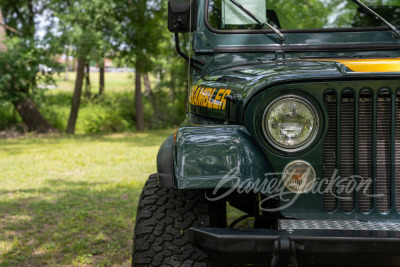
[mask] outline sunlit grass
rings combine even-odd
[[[55,266],[62,265],[129,266],[132,246],[133,227],[139,195],[148,176],[156,171],[155,160],[159,146],[173,130],[163,130],[142,133],[99,135],[58,136],[39,138],[25,137],[17,139],[0,140],[0,266],[41,266],[46,265]]]
[[[105,72],[105,87],[106,91],[118,92],[133,91],[135,88],[135,73],[111,73]],[[67,81],[65,78],[65,73],[56,74],[54,77],[56,82],[56,88],[59,90],[63,90],[72,91],[74,88],[76,76],[76,72],[69,72]],[[99,89],[99,73],[90,73],[91,91],[94,94],[98,93]],[[153,89],[156,84],[157,80],[152,74],[149,77],[151,85]],[[142,78],[142,88],[144,91],[144,84]]]

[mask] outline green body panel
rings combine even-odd
[[[176,184],[179,189],[185,189],[214,188],[218,185],[220,181],[229,180],[218,187],[223,188],[232,187],[236,182],[254,181],[257,179],[263,180],[265,174],[273,172],[265,156],[260,149],[255,141],[250,135],[245,127],[236,125],[205,125],[201,126],[187,125],[181,127],[177,134],[175,172]],[[233,180],[228,178],[235,176]]]
[[[195,86],[207,88],[228,89],[232,90],[232,95],[238,98],[239,103],[235,105],[236,111],[234,115],[234,121],[241,123],[244,119],[244,112],[249,102],[255,95],[272,86],[280,84],[300,82],[309,83],[326,80],[335,80],[339,81],[352,79],[357,80],[364,78],[372,79],[370,78],[378,79],[394,77],[398,78],[398,73],[361,73],[353,72],[343,65],[339,63],[316,60],[289,59],[283,64],[276,64],[275,62],[247,64],[242,65],[238,64],[234,67],[226,67],[222,69],[211,72],[196,81]],[[190,104],[190,112],[220,119],[225,119],[225,110],[221,109],[213,109]],[[395,52],[390,52],[395,56],[400,56],[400,50]]]
[[[189,100],[189,111],[187,119],[178,130],[174,158],[175,181],[178,189],[214,188],[235,167],[240,167],[237,176],[242,182],[246,180],[265,179],[265,173],[281,172],[288,163],[294,160],[304,160],[310,163],[315,169],[317,177],[322,177],[323,142],[327,132],[329,122],[323,96],[328,89],[339,92],[345,88],[357,93],[362,89],[369,89],[375,92],[383,88],[389,88],[393,93],[400,89],[399,73],[366,73],[354,72],[340,63],[323,61],[323,58],[347,57],[373,58],[400,57],[400,39],[393,38],[391,30],[351,32],[286,32],[286,41],[279,43],[275,34],[269,31],[256,34],[228,34],[212,32],[206,25],[204,18],[204,8],[207,0],[199,0],[198,27],[193,36],[193,47],[196,58],[206,63],[201,72],[193,72],[194,81]],[[262,116],[268,103],[275,98],[288,93],[298,94],[310,101],[315,107],[320,117],[319,134],[314,142],[307,150],[297,154],[287,154],[277,151],[268,144],[262,132]],[[323,210],[322,194],[305,194],[299,196],[296,202],[281,212],[284,216],[296,218],[372,218],[383,218],[387,219],[400,218],[397,212],[384,214],[374,211],[370,214],[355,211],[350,213],[338,212],[327,213]],[[222,104],[216,106],[219,90],[230,90],[230,95],[237,99],[237,104],[232,104],[229,125],[225,124],[226,110]],[[198,97],[200,88],[211,89],[202,103]],[[286,200],[280,200],[283,206],[295,196],[288,192]],[[229,183],[224,183],[224,187],[229,187]]]

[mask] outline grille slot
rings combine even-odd
[[[359,183],[365,183],[366,186],[361,187],[364,188],[367,186],[366,191],[362,190],[358,192],[359,204],[359,209],[364,212],[369,212],[372,208],[372,198],[366,195],[372,196],[372,186],[371,182],[368,186],[368,180],[369,182],[373,176],[373,149],[372,145],[373,141],[373,103],[372,94],[366,92],[361,94],[359,101],[359,179]]]
[[[390,94],[388,93],[381,92],[377,102],[377,193],[383,196],[377,198],[377,206],[379,211],[384,212],[388,211],[390,208],[390,174],[391,168],[390,166],[391,150],[391,101]]]
[[[353,177],[355,173],[354,163],[355,151],[355,137],[355,126],[354,128],[355,115],[354,96],[352,92],[345,92],[341,100],[341,106],[340,121],[341,125],[340,130],[340,175],[343,180],[343,187],[351,189],[353,186]],[[354,191],[349,193],[347,189],[346,192],[341,192],[341,206],[343,211],[349,212],[354,209]]]
[[[397,94],[396,105],[396,117],[395,121],[396,125],[395,142],[395,167],[396,165],[395,172],[395,194],[396,198],[395,199],[397,210],[398,211],[400,211],[400,93]]]
[[[323,156],[324,160],[323,173],[323,178],[328,181],[331,181],[334,172],[336,168],[336,142],[337,114],[337,110],[336,95],[332,93],[326,96],[325,102],[328,110],[329,118],[329,127],[328,134],[324,143],[323,148]],[[323,204],[326,211],[334,211],[336,208],[336,199],[333,195],[329,193],[325,193],[323,197]],[[324,183],[324,192],[328,185]]]

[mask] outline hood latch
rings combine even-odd
[[[284,51],[280,50],[275,52],[275,61],[276,65],[284,65],[285,63],[285,56]]]

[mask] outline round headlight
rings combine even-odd
[[[311,143],[312,143],[318,132],[318,116],[313,106],[306,100],[297,96],[290,95],[279,98],[272,103],[266,110],[264,118],[264,129],[267,139],[277,148],[284,151],[293,152],[301,150],[307,147]]]
[[[316,181],[316,174],[314,168],[308,163],[304,161],[295,161],[288,164],[285,168],[283,172],[283,179],[286,186],[289,190],[295,193],[307,193],[313,188]]]

